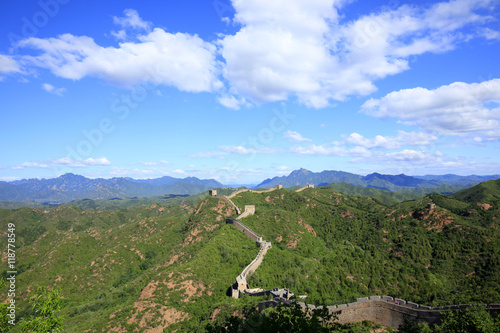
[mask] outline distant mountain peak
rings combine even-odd
[[[312,173],[312,172],[304,168],[300,168],[300,169],[292,171],[290,174],[290,176],[306,175]]]

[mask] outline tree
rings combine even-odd
[[[308,308],[304,309],[298,303],[294,302],[291,304],[281,303],[275,308],[269,308],[262,311],[258,311],[254,308],[245,310],[242,317],[232,315],[223,322],[215,325],[211,323],[207,326],[207,332],[218,333],[246,332],[265,333],[269,332],[276,333],[285,333],[292,332],[296,333],[323,332],[340,332],[347,327],[336,322],[338,318],[338,313],[330,313],[326,307],[313,309]]]
[[[481,306],[478,305],[455,311],[448,311],[443,314],[443,323],[440,327],[436,329],[436,333],[487,333],[500,332],[500,322],[496,320]]]
[[[49,290],[45,287],[38,286],[37,289],[36,294],[30,298],[30,303],[35,313],[20,322],[21,332],[60,332],[62,328],[62,317],[58,315],[60,307],[60,289],[56,288],[56,289]]]
[[[441,325],[431,328],[425,323],[418,323],[417,319],[404,318],[404,323],[398,327],[398,331],[406,333],[500,333],[500,318],[491,316],[482,306],[477,305],[458,310],[447,311],[443,313],[443,321]]]

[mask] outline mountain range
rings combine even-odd
[[[226,186],[213,179],[199,179],[195,177],[177,178],[166,176],[154,179],[136,179],[125,177],[106,179],[100,178],[92,179],[69,173],[52,179],[26,179],[8,182],[0,182],[0,201],[8,201],[13,202],[30,201],[40,203],[60,203],[74,200],[89,199],[95,200],[104,199],[140,197],[147,197],[170,194],[181,195],[191,195],[206,191],[213,188],[222,188]],[[291,172],[288,176],[275,177],[265,180],[253,188],[271,188],[279,184],[286,188],[311,184],[318,186],[326,186],[335,183],[337,188],[340,183],[366,188],[371,188],[388,191],[405,192],[429,193],[433,192],[449,194],[488,180],[499,179],[500,175],[478,176],[439,175],[409,176],[403,174],[397,175],[386,175],[378,173],[374,173],[364,176],[342,171],[328,170],[316,173],[302,168]],[[350,187],[349,194],[355,194]]]
[[[131,178],[91,179],[78,175],[68,173],[56,178],[50,179],[27,179],[10,182],[0,182],[0,201],[32,201],[57,203],[80,199],[110,199],[118,197],[146,197],[167,194],[186,194],[190,195],[199,193],[215,187],[222,187],[222,184],[212,179],[204,180],[193,177],[189,177],[181,179],[167,176],[155,179],[136,180]]]
[[[403,174],[395,175],[387,175],[378,173],[374,173],[364,176],[342,171],[324,171],[316,173],[303,168],[293,171],[287,176],[275,177],[264,181],[254,188],[270,188],[280,184],[284,187],[303,186],[310,184],[317,186],[326,186],[332,183],[339,183],[344,182],[352,185],[364,187],[371,187],[388,191],[401,191],[407,188],[414,188],[425,187],[430,188],[444,185],[453,186],[472,186],[485,181],[500,178],[500,175],[493,175],[481,176],[473,175],[469,176],[449,175],[440,175],[408,176]]]

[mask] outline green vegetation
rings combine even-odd
[[[207,326],[207,332],[214,333],[227,333],[246,332],[265,333],[269,332],[284,333],[292,332],[303,333],[341,332],[358,333],[370,332],[374,329],[380,329],[382,326],[367,321],[355,324],[340,324],[336,321],[338,317],[338,313],[330,313],[326,308],[304,309],[297,303],[288,304],[283,303],[275,308],[269,308],[262,311],[258,311],[254,308],[245,308],[240,315],[232,315],[222,322],[209,323]],[[389,329],[384,332],[393,332]]]
[[[20,326],[21,332],[57,332],[61,331],[63,324],[62,317],[58,315],[60,308],[60,290],[58,289],[49,290],[44,287],[37,287],[36,295],[30,298],[29,302],[32,306],[33,313],[34,314],[21,321]]]
[[[399,189],[398,191],[387,191],[372,187],[364,187],[352,185],[345,182],[338,183],[332,183],[326,186],[327,188],[331,188],[339,192],[347,195],[371,197],[381,202],[386,205],[390,206],[404,201],[421,199],[427,195],[432,193],[447,194],[451,194],[467,188],[467,186],[454,186],[442,185],[435,187],[411,187]]]
[[[496,333],[500,332],[500,315],[491,315],[481,306],[473,306],[468,308],[452,311],[443,312],[443,321],[440,325],[436,325],[432,327],[425,323],[418,323],[417,320],[405,318],[405,322],[399,328],[399,332],[412,333]]]
[[[16,298],[18,324],[34,315],[30,301],[39,285],[51,290],[60,290],[60,316],[64,317],[64,330],[70,332],[108,332],[112,328],[140,332],[153,326],[165,331],[201,332],[219,327],[244,309],[253,307],[265,298],[243,297],[235,300],[227,296],[228,289],[242,269],[251,262],[260,248],[234,226],[225,224],[225,218],[235,217],[234,209],[224,200],[201,195],[197,197],[177,197],[161,204],[148,202],[144,205],[120,205],[121,200],[109,201],[120,206],[106,210],[63,206],[50,209],[36,208],[0,209],[1,227],[5,230],[8,223],[16,224],[17,291]],[[249,204],[256,205],[256,214],[242,221],[273,244],[261,266],[249,279],[250,288],[288,287],[297,295],[307,295],[307,302],[313,304],[339,304],[353,301],[357,297],[387,294],[430,306],[471,303],[494,303],[500,301],[500,215],[496,188],[488,188],[464,201],[459,193],[452,196],[432,194],[418,200],[403,202],[390,207],[370,197],[349,196],[327,188],[307,189],[298,193],[282,190],[265,193],[243,192],[232,199],[241,208]],[[289,316],[291,310],[283,309],[274,314],[264,313],[270,319]],[[8,299],[4,285],[0,292],[2,300]],[[6,244],[6,233],[0,233],[0,244]],[[371,324],[353,326],[361,332]],[[17,324],[11,332],[20,332]],[[428,207],[431,202],[436,204],[435,208]]]

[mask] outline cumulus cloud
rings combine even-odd
[[[120,29],[111,33],[120,41],[118,47],[99,45],[90,37],[64,34],[54,38],[29,38],[19,42],[16,47],[38,50],[40,55],[23,57],[23,64],[46,68],[59,77],[74,80],[90,77],[96,77],[115,85],[128,87],[145,82],[174,87],[182,91],[195,92],[217,92],[219,104],[235,110],[254,103],[282,101],[293,98],[310,107],[321,108],[357,95],[368,95],[376,90],[375,81],[410,69],[409,57],[426,53],[441,53],[455,48],[457,44],[478,36],[495,39],[499,34],[484,25],[494,19],[486,14],[495,7],[494,0],[453,0],[425,5],[406,5],[390,8],[381,8],[376,12],[345,21],[342,11],[349,4],[349,0],[294,0],[256,1],[231,0],[235,13],[231,21],[240,28],[235,34],[221,35],[217,41],[205,41],[196,35],[185,33],[169,33],[142,19],[136,10],[126,9],[123,17],[114,17],[113,21]],[[0,55],[0,73],[19,71],[18,64],[11,58]],[[464,28],[476,26],[476,30]]]
[[[431,132],[443,135],[452,135],[456,136],[473,135],[477,137],[500,139],[500,78],[478,83],[469,83],[457,82],[431,90],[420,88],[406,89],[392,92],[379,99],[371,99],[362,104],[362,112],[369,115],[380,118],[394,118],[406,124],[418,126]]]
[[[289,131],[284,132],[283,134],[283,138],[291,142],[297,142],[312,141],[311,139],[305,138],[299,133],[298,132],[287,130]]]
[[[50,93],[55,94],[60,96],[64,94],[66,92],[66,88],[56,88],[52,85],[47,83],[43,83],[42,85],[42,89]]]
[[[476,13],[481,9],[488,8],[492,1],[484,0],[457,0],[434,4],[427,8],[404,5],[398,8],[383,10],[376,14],[366,15],[345,24],[338,19],[345,1],[319,0],[305,2],[300,0],[254,1],[232,0],[236,12],[234,21],[242,25],[237,34],[224,36],[220,41],[222,55],[226,61],[224,75],[233,89],[241,95],[251,99],[264,102],[284,100],[293,95],[307,105],[317,108],[328,106],[331,100],[344,100],[351,95],[366,95],[376,90],[374,81],[409,69],[408,57],[428,52],[443,52],[454,48],[456,43],[465,39],[460,29],[467,25],[486,22],[492,18]]]
[[[54,38],[43,39],[32,37],[19,42],[17,46],[39,50],[41,54],[37,56],[25,56],[24,61],[49,70],[58,77],[74,80],[79,80],[85,77],[97,77],[115,85],[128,87],[146,82],[159,85],[173,86],[180,90],[191,92],[213,91],[221,87],[221,83],[217,77],[218,70],[215,58],[216,47],[194,35],[180,33],[172,34],[158,28],[147,34],[138,36],[138,41],[120,43],[118,47],[105,47],[98,45],[91,37],[64,34]]]

